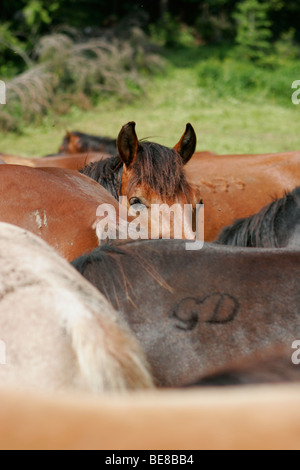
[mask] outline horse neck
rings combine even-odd
[[[285,207],[286,198],[281,199],[273,202],[264,208],[258,213],[248,218],[238,220],[231,225],[223,230],[216,241],[219,244],[244,247],[275,248],[279,248],[278,239],[279,233],[277,221],[279,214],[285,214],[284,205]]]
[[[97,152],[102,151],[107,153],[113,156],[116,152],[116,143],[112,142],[106,142],[103,138],[101,141],[99,137],[99,140],[93,139],[88,140],[90,141],[82,141],[81,143],[81,147],[82,151],[86,151]]]
[[[96,181],[112,194],[113,197],[118,200],[121,193],[122,187],[122,182],[123,166],[121,161],[119,157],[112,157],[102,161],[94,162],[87,166],[82,170],[82,173]]]
[[[75,132],[74,135],[80,138],[79,143],[82,151],[93,151],[95,152],[104,151],[112,156],[116,154],[117,148],[116,139],[112,139],[108,137],[104,137],[78,133]]]

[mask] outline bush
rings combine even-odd
[[[293,61],[282,63],[273,64],[272,68],[264,67],[253,63],[235,59],[234,57],[227,57],[226,59],[212,58],[201,62],[197,69],[199,86],[204,89],[210,88],[218,98],[232,97],[238,100],[258,100],[263,97],[273,102],[288,106],[291,106],[291,86],[293,81],[297,79],[299,70],[298,62]]]
[[[182,23],[169,13],[165,13],[162,19],[156,23],[150,25],[149,29],[151,38],[154,42],[160,46],[168,48],[173,48],[179,46],[191,46],[195,43],[195,39],[193,29]]]
[[[47,36],[43,36],[38,42],[32,54],[35,59],[34,64],[26,71],[7,82],[7,104],[0,114],[0,128],[17,128],[21,116],[23,123],[29,123],[40,120],[50,109],[53,114],[65,113],[74,105],[85,109],[95,103],[101,95],[114,95],[123,100],[129,100],[144,89],[145,77],[154,71],[163,67],[162,59],[155,53],[144,32],[135,26],[127,35],[127,39],[115,37],[105,35],[88,39],[84,38],[75,30],[69,30],[68,34],[62,30]],[[9,123],[7,117],[9,113]]]

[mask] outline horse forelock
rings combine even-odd
[[[146,186],[156,193],[159,198],[165,201],[172,201],[178,196],[185,196],[186,203],[193,204],[194,196],[194,189],[188,182],[185,176],[183,162],[181,157],[175,149],[171,149],[155,143],[147,142],[139,142],[138,155],[134,163],[129,169],[129,177],[127,187],[127,194],[138,186]],[[123,162],[119,156],[115,156],[102,161],[92,163],[84,168],[81,172],[95,180],[104,187],[117,199],[119,198],[120,179],[123,169]]]
[[[174,199],[179,193],[183,193],[189,201],[192,197],[192,189],[186,178],[183,167],[183,162],[181,157],[175,149],[171,149],[158,144],[144,141],[139,141],[138,155],[134,163],[131,168],[131,177],[127,189],[128,193],[138,186],[146,185],[160,197],[165,200]]]

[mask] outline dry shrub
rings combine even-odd
[[[133,26],[126,34],[119,37],[107,31],[98,37],[84,38],[75,30],[59,30],[50,35],[42,37],[36,45],[32,55],[35,59],[35,65],[22,74],[16,77],[7,84],[7,104],[0,114],[0,128],[5,129],[17,129],[20,123],[27,123],[38,120],[49,111],[55,114],[65,114],[73,104],[87,110],[102,94],[113,94],[124,100],[129,100],[137,93],[144,90],[147,76],[153,72],[163,67],[163,61],[154,49],[145,33],[137,26]]]

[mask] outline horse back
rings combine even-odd
[[[300,152],[283,153],[259,155],[220,155],[196,153],[187,165],[186,170],[188,181],[199,188],[201,197],[204,203],[205,230],[205,241],[212,241],[216,239],[221,229],[233,223],[236,219],[249,217],[257,212],[263,207],[271,203],[274,198],[282,198],[286,192],[291,191],[300,184]]]
[[[94,225],[97,219],[96,213],[99,205],[104,204],[111,204],[118,215],[119,207],[117,201],[102,187],[87,177],[71,170],[55,168],[45,168],[35,169],[21,166],[1,165],[0,170],[1,183],[0,190],[0,220],[21,227],[39,236],[55,248],[62,255],[69,260],[73,259],[96,248],[99,244]]]

